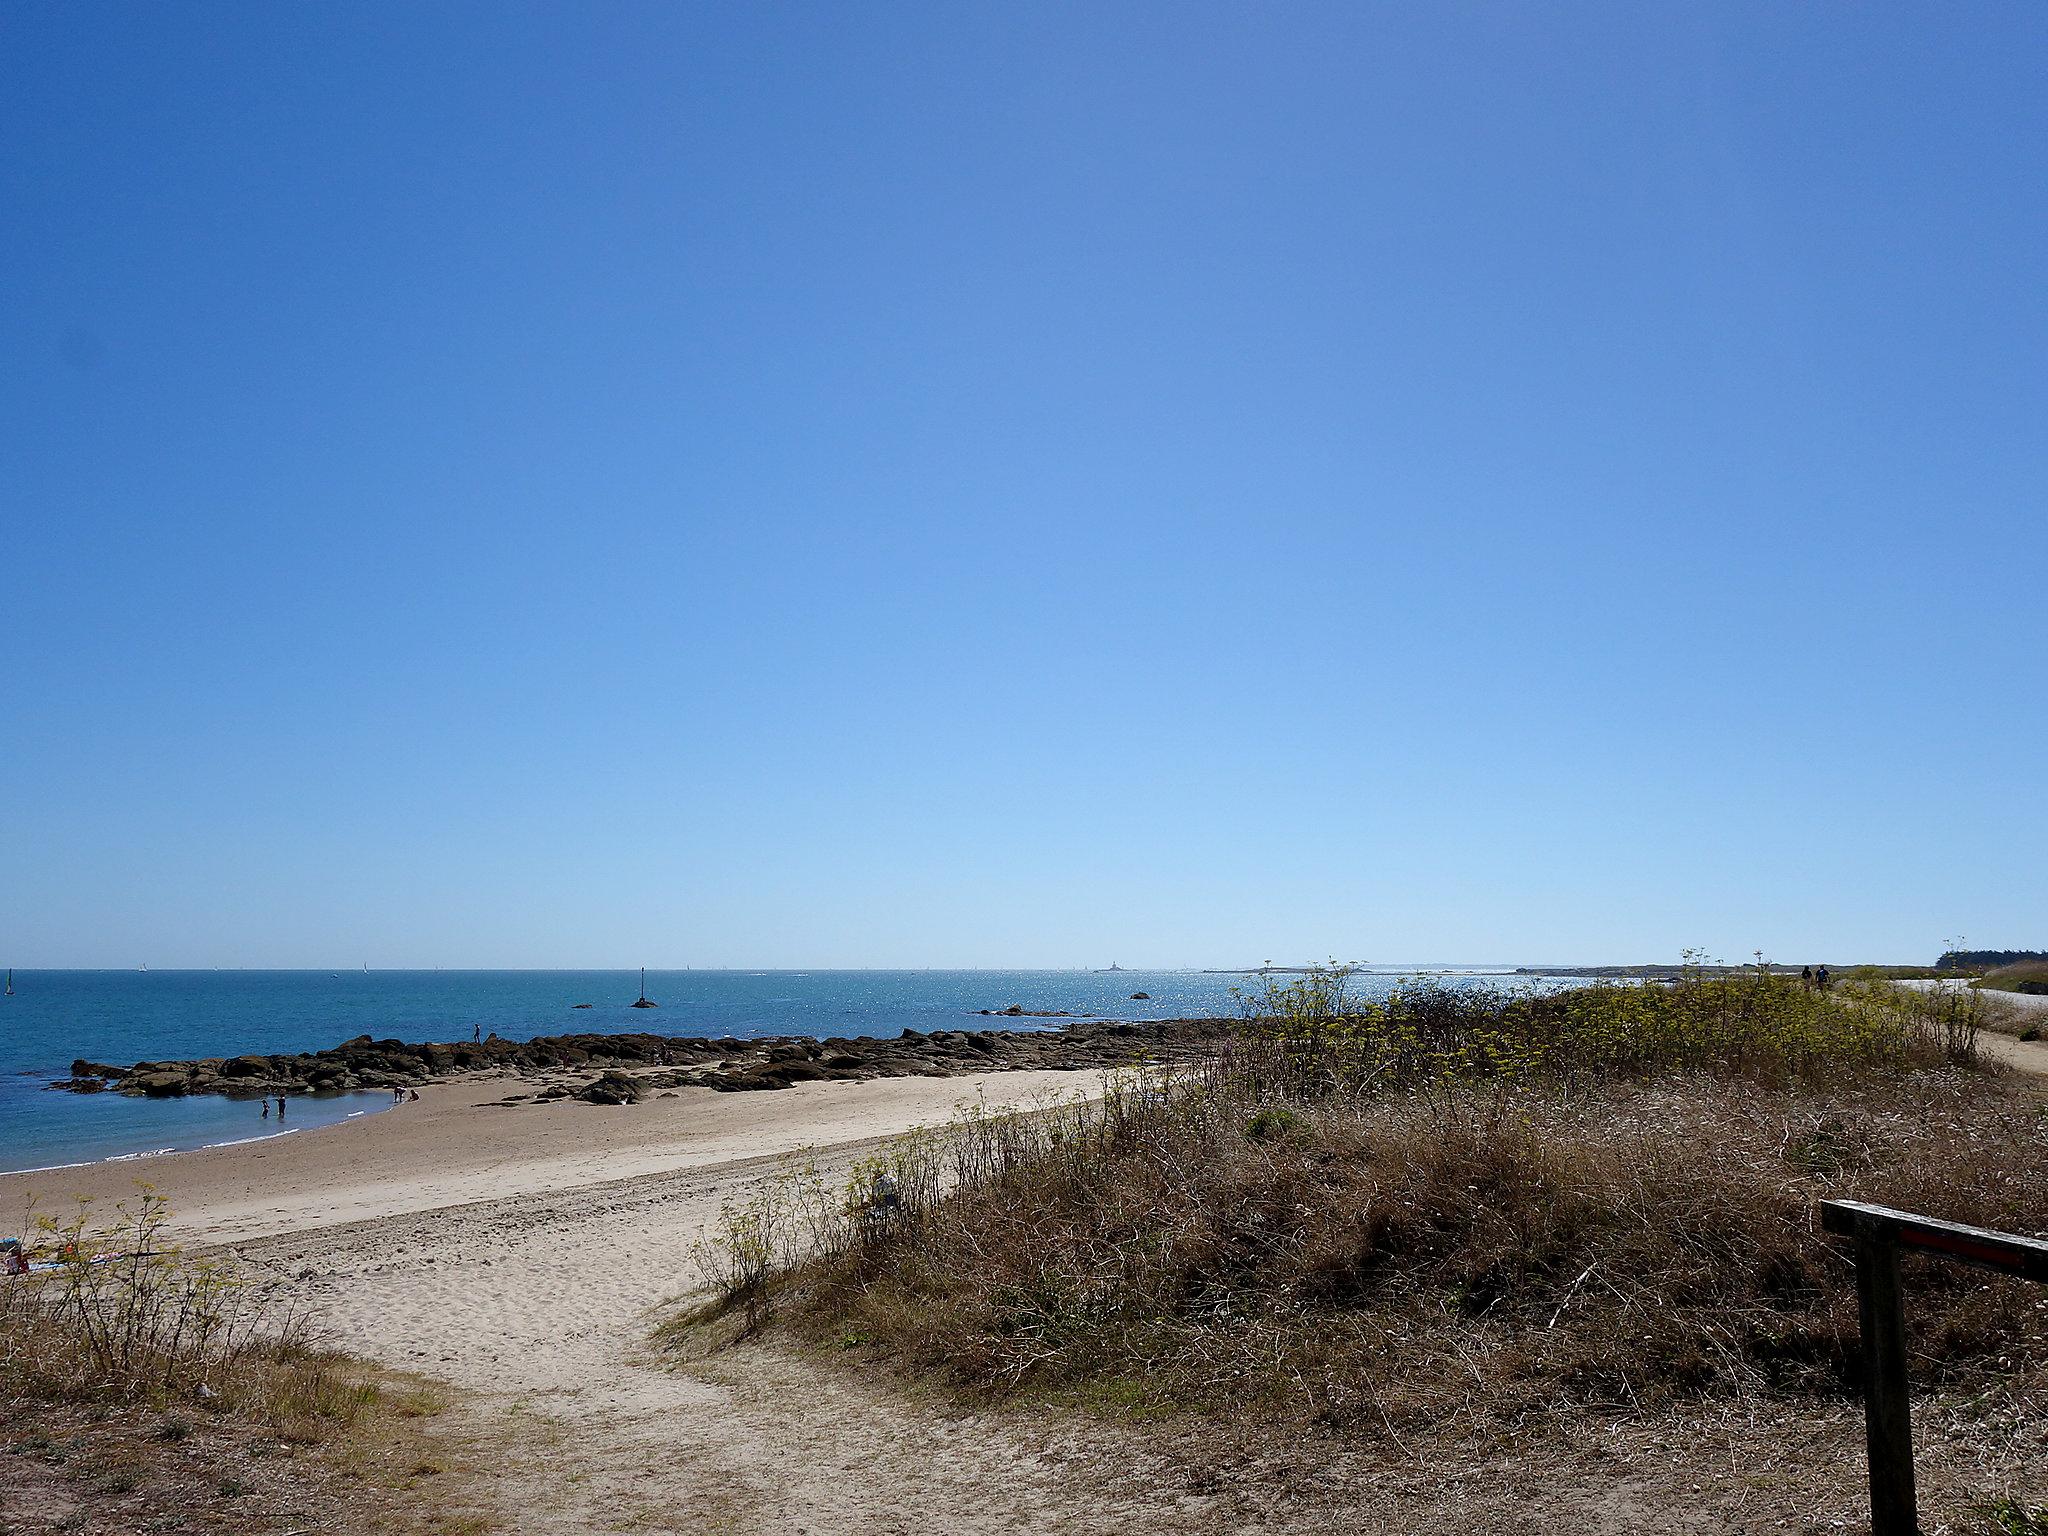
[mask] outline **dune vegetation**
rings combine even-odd
[[[1747,976],[1690,971],[1674,986],[1596,985],[1548,995],[1408,987],[1383,1003],[1355,1000],[1335,970],[1270,985],[1248,1000],[1243,1025],[1198,1062],[1124,1076],[1103,1099],[1014,1114],[975,1112],[898,1142],[835,1183],[804,1167],[732,1207],[698,1256],[717,1298],[686,1320],[693,1329],[775,1326],[975,1396],[1062,1400],[1138,1413],[1212,1413],[1309,1421],[1365,1433],[1525,1422],[1558,1406],[1632,1408],[1726,1394],[1847,1399],[1856,1387],[1854,1295],[1847,1258],[1817,1229],[1816,1201],[1846,1195],[2009,1230],[2048,1234],[2048,1125],[2035,1101],[1975,1065],[1976,994],[1846,986],[1825,997],[1761,969]],[[2048,1398],[2048,1309],[2020,1283],[1909,1260],[1915,1366],[1947,1386],[2038,1413]]]
[[[1997,967],[1986,972],[1975,984],[1980,987],[1991,990],[2033,995],[2048,995],[2048,960],[2031,960]]]
[[[459,1452],[434,1423],[447,1403],[441,1390],[315,1346],[305,1313],[239,1276],[229,1264],[177,1248],[165,1199],[144,1185],[136,1201],[103,1218],[83,1202],[62,1218],[31,1212],[19,1241],[37,1261],[30,1273],[0,1276],[0,1473],[55,1529],[130,1529],[128,1521],[173,1519],[179,1529],[227,1532],[300,1528],[457,1532],[487,1530],[487,1520],[419,1503],[418,1491],[449,1472]]]

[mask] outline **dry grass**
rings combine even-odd
[[[2028,1042],[2048,1038],[2048,1017],[2036,1006],[2025,1006],[2018,999],[1995,993],[1976,993],[1982,1029]]]
[[[1840,1394],[1852,1384],[1855,1317],[1846,1264],[1814,1223],[1815,1200],[1844,1193],[2013,1230],[2048,1231],[2040,1112],[1937,1073],[1885,1091],[1794,1092],[1694,1078],[1578,1097],[1396,1094],[1370,1104],[1310,1103],[1283,1111],[1206,1093],[1126,1115],[1079,1156],[1054,1152],[943,1200],[894,1235],[798,1269],[791,1299],[812,1332],[851,1337],[975,1392],[1058,1391],[1144,1410],[1229,1407],[1367,1427],[1513,1420],[1563,1401],[1638,1406],[1721,1392]],[[1914,1267],[1916,1349],[1937,1380],[1986,1386],[2048,1368],[2048,1310],[2039,1291],[1925,1263]]]
[[[111,1402],[5,1399],[8,1429],[0,1435],[0,1528],[15,1536],[179,1530],[235,1536],[251,1533],[375,1531],[418,1536],[455,1536],[497,1529],[468,1493],[478,1452],[429,1421],[399,1418],[383,1406],[407,1395],[407,1383],[385,1379],[379,1403],[356,1416],[346,1430],[311,1442],[217,1406],[168,1411]],[[448,1472],[425,1478],[414,1470],[431,1460],[447,1466]]]
[[[728,1215],[723,1289],[757,1321],[771,1301],[803,1331],[944,1379],[972,1394],[1052,1396],[1140,1414],[1223,1410],[1399,1434],[1518,1426],[1570,1404],[1637,1409],[1726,1396],[1842,1399],[1854,1389],[1854,1305],[1845,1258],[1816,1228],[1815,1202],[1845,1194],[2016,1231],[2048,1233],[2048,1135],[2039,1106],[1970,1068],[1976,1021],[1966,1005],[1879,988],[1827,998],[1760,976],[1689,979],[1677,988],[1594,987],[1548,999],[1416,991],[1383,1006],[1350,1006],[1335,975],[1270,989],[1233,1042],[1195,1071],[1124,1082],[1102,1102],[1014,1115],[980,1113],[902,1141],[837,1192],[799,1174]],[[2038,1408],[2048,1390],[2048,1294],[1943,1265],[1912,1264],[1915,1367],[1950,1391],[2013,1393]],[[894,1215],[867,1198],[885,1171],[896,1182]]]
[[[135,1205],[99,1222],[83,1205],[67,1220],[37,1220],[24,1240],[48,1269],[0,1280],[0,1465],[0,1531],[111,1531],[164,1528],[232,1533],[285,1530],[483,1531],[491,1526],[441,1474],[466,1468],[471,1452],[437,1422],[447,1402],[442,1390],[309,1345],[304,1316],[209,1259],[185,1255],[169,1242],[169,1214],[161,1199],[146,1189]]]
[[[79,1202],[66,1219],[37,1215],[22,1240],[38,1269],[0,1285],[0,1363],[10,1390],[44,1401],[70,1400],[173,1406],[179,1403],[214,1404],[255,1417],[287,1433],[317,1438],[322,1425],[346,1425],[376,1399],[377,1388],[365,1373],[341,1357],[308,1346],[306,1315],[259,1288],[247,1286],[226,1264],[186,1253],[172,1241],[166,1201],[146,1184],[135,1202],[101,1219],[89,1202]]]

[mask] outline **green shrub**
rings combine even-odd
[[[1285,1107],[1267,1107],[1260,1109],[1251,1116],[1246,1125],[1245,1136],[1254,1141],[1272,1140],[1304,1130],[1307,1123],[1301,1115]]]

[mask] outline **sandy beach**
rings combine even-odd
[[[500,1106],[510,1080],[471,1081],[425,1088],[420,1101],[367,1119],[263,1142],[132,1162],[0,1178],[0,1208],[11,1220],[33,1193],[43,1208],[133,1198],[145,1178],[171,1200],[182,1238],[231,1250],[250,1274],[279,1282],[316,1312],[323,1337],[338,1347],[459,1386],[473,1438],[546,1444],[546,1456],[507,1458],[478,1511],[525,1529],[825,1532],[1107,1531],[1143,1515],[1149,1529],[1200,1528],[1209,1500],[1158,1487],[1143,1458],[1127,1459],[1106,1482],[1101,1427],[1044,1425],[941,1414],[770,1350],[683,1371],[647,1357],[654,1308],[695,1288],[687,1248],[721,1202],[801,1146],[839,1157],[865,1141],[945,1118],[963,1101],[1015,1104],[1097,1088],[1096,1073],[1004,1072],[977,1076],[808,1084],[769,1094],[689,1090],[623,1107],[570,1102]]]
[[[264,1142],[0,1179],[0,1215],[11,1224],[33,1193],[43,1209],[135,1198],[144,1179],[170,1198],[183,1241],[214,1245],[315,1313],[321,1338],[333,1346],[458,1388],[448,1418],[490,1476],[441,1483],[434,1496],[449,1519],[479,1518],[486,1528],[593,1536],[619,1530],[743,1536],[998,1536],[1023,1531],[1090,1536],[1139,1530],[1201,1536],[1247,1528],[1302,1534],[1357,1529],[1358,1505],[1317,1469],[1306,1502],[1284,1490],[1302,1471],[1233,1452],[1234,1479],[1218,1479],[1214,1459],[1228,1435],[1197,1456],[1137,1427],[1085,1414],[973,1411],[811,1360],[783,1345],[754,1346],[688,1364],[659,1356],[650,1336],[665,1306],[698,1286],[687,1250],[721,1205],[803,1147],[831,1166],[877,1138],[945,1119],[963,1101],[1016,1105],[1099,1088],[1098,1072],[1015,1072],[800,1085],[772,1094],[687,1090],[621,1107],[569,1101],[501,1106],[498,1099],[531,1086],[502,1078],[423,1087],[419,1104]],[[1445,1505],[1441,1472],[1366,1463],[1354,1471],[1357,1498],[1402,1500],[1404,1532],[1516,1531],[1532,1496],[1511,1464],[1460,1474],[1461,1500]],[[1632,1530],[1642,1510],[1628,1500],[1588,1521],[1578,1489],[1558,1495],[1583,1530]]]
[[[800,1084],[778,1092],[729,1093],[687,1088],[633,1105],[602,1106],[575,1101],[502,1105],[507,1095],[532,1089],[513,1078],[469,1079],[423,1087],[419,1101],[341,1124],[236,1145],[72,1168],[0,1176],[0,1223],[11,1223],[32,1193],[43,1210],[57,1209],[81,1195],[106,1203],[134,1197],[145,1181],[170,1199],[182,1237],[191,1243],[237,1243],[260,1237],[578,1188],[776,1156],[798,1148],[856,1142],[947,1118],[955,1105],[983,1096],[991,1103],[1022,1104],[1043,1096],[1092,1091],[1098,1074],[1049,1071]]]

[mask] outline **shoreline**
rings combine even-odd
[[[46,1159],[26,1166],[0,1168],[0,1178],[54,1174],[115,1164],[140,1164],[290,1136],[377,1116],[395,1107],[389,1094],[370,1091],[294,1095],[291,1114],[283,1124],[245,1113],[257,1107],[258,1100],[162,1101],[123,1097],[121,1103],[133,1106],[134,1124],[125,1123],[131,1111],[123,1108],[93,1120],[83,1133],[76,1124],[54,1130],[29,1122],[5,1150]],[[182,1101],[188,1108],[167,1120],[164,1112]],[[240,1109],[247,1118],[229,1117],[229,1109]]]
[[[88,1115],[91,1131],[16,1142],[32,1166],[0,1172],[0,1179],[198,1156],[242,1141],[260,1144],[285,1132],[252,1135],[256,1117],[237,1121],[234,1107],[286,1095],[310,1121],[286,1130],[316,1130],[420,1106],[392,1102],[392,1091],[417,1092],[454,1084],[483,1084],[508,1108],[578,1099],[592,1105],[634,1105],[705,1091],[749,1097],[815,1083],[957,1078],[993,1072],[1087,1072],[1175,1056],[1225,1025],[1220,1020],[1113,1020],[1034,1015],[992,1011],[974,1028],[905,1032],[893,1038],[788,1036],[707,1038],[631,1032],[417,1044],[359,1036],[325,1051],[272,1056],[211,1057],[117,1067],[78,1058],[69,1077],[43,1078],[33,1097]],[[117,1101],[134,1109],[88,1109]]]
[[[29,1204],[45,1215],[83,1198],[110,1210],[148,1187],[171,1200],[177,1239],[189,1245],[245,1242],[486,1203],[572,1198],[584,1189],[752,1162],[800,1150],[869,1140],[948,1118],[957,1105],[975,1100],[1012,1105],[1100,1090],[1101,1071],[1011,1069],[944,1077],[918,1076],[802,1083],[774,1095],[724,1094],[708,1088],[681,1088],[635,1105],[600,1105],[572,1098],[506,1104],[502,1077],[422,1085],[420,1101],[323,1125],[183,1151],[0,1174],[0,1233],[25,1225]]]

